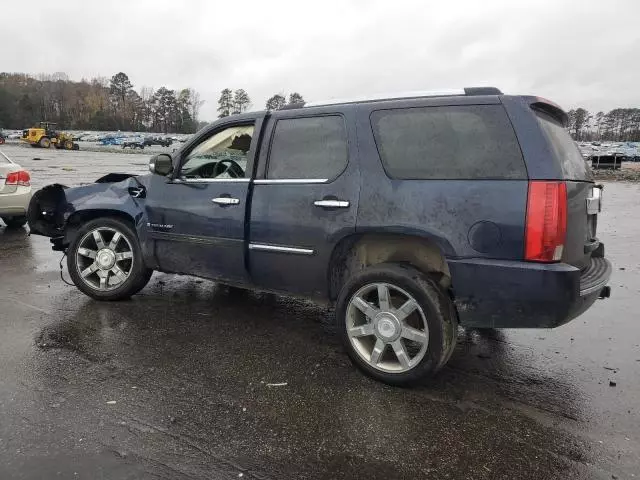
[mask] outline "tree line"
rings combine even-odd
[[[109,78],[102,77],[72,82],[65,73],[42,74],[35,77],[21,73],[2,73],[0,75],[0,127],[12,129],[24,129],[36,125],[41,121],[56,122],[59,129],[144,131],[170,133],[194,133],[199,127],[199,110],[203,103],[198,92],[190,88],[175,90],[163,86],[156,90],[145,86],[136,92],[128,76],[122,71]]]
[[[568,113],[569,120],[568,130],[576,141],[628,141],[633,142],[640,141],[640,108],[617,108],[605,113],[601,111],[594,114],[583,108],[572,109]]]
[[[238,89],[234,91],[230,88],[226,88],[221,91],[221,95],[218,101],[218,107],[217,109],[219,118],[242,113],[248,110],[252,105],[250,97],[244,89]],[[289,94],[288,101],[285,95],[281,93],[276,94],[272,96],[266,101],[265,110],[280,110],[288,105],[303,104],[306,102],[300,93],[294,92]]]

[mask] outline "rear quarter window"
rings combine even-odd
[[[371,113],[371,122],[376,142],[385,171],[391,178],[402,179],[527,179],[526,167],[515,134],[502,105],[468,105],[457,106],[427,107],[381,110]]]
[[[578,147],[562,124],[552,116],[538,110],[535,112],[543,131],[548,140],[553,151],[560,163],[564,179],[571,180],[591,180],[592,176],[591,171],[587,164]]]

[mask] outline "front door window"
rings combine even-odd
[[[229,127],[214,134],[204,140],[189,152],[177,177],[183,180],[250,178],[251,172],[247,172],[247,161],[252,139],[254,132],[254,125]]]

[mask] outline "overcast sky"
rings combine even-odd
[[[2,2],[2,25],[0,29],[0,70],[33,73],[65,72],[73,79],[108,76],[124,70],[136,87],[196,88],[206,102],[201,109],[201,119],[213,120],[221,88],[244,88],[252,98],[254,109],[263,109],[265,100],[274,93],[300,92],[308,101],[373,93],[493,85],[508,93],[536,94],[552,99],[567,109],[581,105],[593,110],[606,110],[620,106],[640,107],[640,0],[509,0],[429,1],[425,0],[259,1],[119,0],[103,1],[71,0]]]

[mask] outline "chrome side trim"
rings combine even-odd
[[[150,237],[156,240],[162,240],[182,242],[204,245],[223,246],[236,246],[240,245],[245,241],[242,239],[237,239],[221,237],[214,237],[198,236],[174,233],[158,230],[151,229],[148,233]]]
[[[187,178],[185,179],[177,178],[173,180],[173,183],[248,183],[252,180],[248,178],[211,178],[213,179],[203,178],[195,179]]]
[[[329,179],[257,179],[253,181],[256,184],[318,184],[327,183]]]
[[[315,253],[314,250],[310,249],[296,247],[292,247],[273,245],[267,244],[249,243],[249,250],[253,250],[271,252],[287,253],[305,255],[312,255]]]

